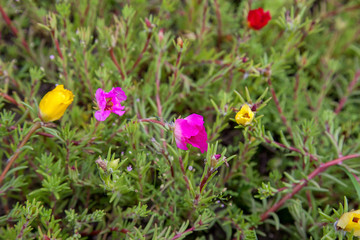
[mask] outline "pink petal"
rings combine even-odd
[[[200,149],[201,153],[205,153],[203,152],[207,151],[208,146],[207,141],[207,135],[204,127],[202,127],[197,135],[192,137],[187,140],[187,143],[190,143],[191,145]]]
[[[112,90],[107,94],[110,96],[116,99],[117,102],[119,103],[126,100],[127,98],[127,97],[124,91],[119,87],[114,87],[116,88],[112,88]]]
[[[108,116],[110,115],[111,111],[105,111],[99,110],[101,111],[96,111],[94,115],[97,120],[100,121],[105,121]]]
[[[184,150],[188,150],[187,146],[186,145],[186,141],[185,143],[184,139],[175,137],[176,144],[178,148]]]
[[[203,118],[201,115],[196,114],[193,114],[189,115],[189,116],[185,118],[188,122],[189,123],[192,125],[201,126],[203,126],[204,123]]]
[[[114,105],[112,111],[114,113],[120,115],[118,116],[122,116],[125,112],[126,111],[123,111],[125,107],[120,105],[119,103],[118,105]]]
[[[196,114],[192,114],[184,119],[179,119],[175,120],[175,127],[174,132],[175,136],[175,140],[178,148],[185,150],[189,150],[186,145],[188,143],[195,147],[199,148],[202,153],[208,149],[207,140],[207,135],[205,130],[203,118],[201,115]]]
[[[199,129],[186,119],[177,119],[175,122],[175,128],[177,128],[180,130],[181,136],[181,137],[186,138],[191,138],[189,137],[194,136],[199,133]]]
[[[100,109],[103,110],[106,106],[106,93],[100,88],[98,88],[95,95],[96,99],[97,102]]]
[[[182,119],[178,119],[176,120],[175,121],[175,126],[174,130],[175,140],[178,148],[182,149],[183,150],[188,150],[187,146],[182,134],[181,125],[185,122],[186,125],[186,121]]]

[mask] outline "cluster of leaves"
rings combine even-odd
[[[11,1],[1,0],[0,5],[1,14],[0,29],[0,169],[4,169],[9,158],[17,151],[22,151],[0,186],[0,236],[6,239],[148,239],[325,239],[344,238],[343,232],[334,230],[333,225],[343,212],[358,208],[360,199],[359,170],[360,133],[357,95],[360,72],[360,53],[358,24],[360,20],[358,1],[315,0],[227,1],[223,0],[177,1],[166,0],[98,1]],[[18,147],[38,117],[38,101],[56,84],[62,84],[75,94],[74,101],[63,117],[52,126],[44,126],[32,136],[23,148]],[[192,113],[203,115],[210,149],[203,155],[193,146],[187,152],[177,148],[170,128],[175,118],[185,117]],[[113,114],[105,122],[97,122],[94,117],[94,93],[99,87],[107,91],[117,86],[122,88],[128,97],[124,104],[126,112],[121,118]],[[246,19],[248,11],[259,7],[269,10],[273,19],[260,31],[248,29]],[[256,111],[256,118],[250,126],[237,128],[233,118],[243,103],[251,104]],[[331,213],[345,198],[345,203]]]

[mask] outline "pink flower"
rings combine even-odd
[[[175,120],[175,127],[174,131],[177,147],[183,150],[188,150],[187,146],[187,142],[188,143],[195,147],[200,149],[201,153],[206,152],[208,147],[207,140],[207,134],[205,130],[203,118],[201,115],[196,114],[192,114],[187,117],[183,119],[179,119]]]
[[[108,92],[109,93],[105,92],[101,88],[97,89],[96,94],[95,93],[96,100],[100,110],[96,111],[95,114],[95,118],[99,121],[104,121],[110,114],[112,112],[121,116],[126,112],[122,110],[126,107],[122,106],[120,102],[124,101],[128,98],[127,97],[124,92],[120,87],[115,87],[117,88],[112,88],[112,90]]]

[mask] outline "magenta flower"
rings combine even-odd
[[[195,147],[200,149],[201,153],[206,152],[208,147],[207,140],[207,134],[205,130],[203,118],[201,115],[196,114],[192,114],[187,117],[183,119],[179,119],[175,120],[175,127],[174,131],[177,147],[183,150],[188,150],[187,145],[188,143]]]
[[[97,89],[96,94],[95,93],[96,100],[100,110],[96,111],[94,115],[95,115],[95,118],[99,121],[104,121],[110,114],[112,112],[120,116],[121,116],[126,112],[122,110],[126,107],[122,106],[120,102],[124,101],[128,98],[127,97],[124,92],[120,87],[115,87],[117,88],[112,88],[112,90],[107,93],[102,89],[101,88]]]

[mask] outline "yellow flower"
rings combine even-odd
[[[50,91],[44,96],[40,102],[39,106],[41,119],[45,122],[54,121],[60,119],[63,115],[68,106],[72,103],[74,96],[72,92],[68,90],[64,89],[64,85],[57,85],[56,88],[51,91]]]
[[[353,230],[354,230],[354,236],[360,236],[360,210],[355,210],[357,211],[352,210],[352,211],[344,213],[340,218],[337,223],[337,227],[341,228],[343,230],[350,232]]]
[[[235,119],[237,123],[242,125],[244,126],[249,125],[252,121],[254,117],[254,113],[251,109],[248,104],[244,104],[238,113],[236,114]]]

